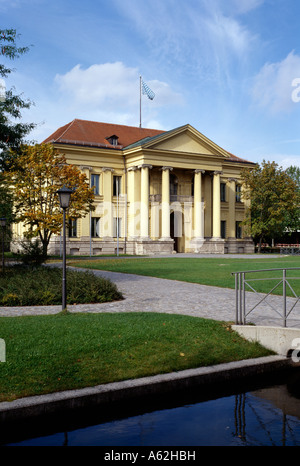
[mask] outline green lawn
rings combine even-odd
[[[0,363],[0,402],[26,396],[42,394],[97,385],[111,382],[198,367],[269,355],[271,352],[254,343],[243,340],[238,334],[232,331],[228,323],[186,316],[148,313],[87,314],[60,313],[55,315],[46,316],[0,317],[0,338],[4,339],[6,344],[6,362]]]
[[[264,356],[272,353],[256,343],[247,342],[231,330],[229,323],[178,315],[151,313],[94,314],[84,313],[61,313],[56,315],[42,316],[0,317],[0,338],[5,340],[6,348],[6,362],[0,363],[0,401],[11,400],[22,397],[84,387],[198,367]],[[146,275],[230,288],[234,287],[234,278],[231,274],[235,271],[300,266],[300,257],[240,259],[225,258],[129,258],[70,261],[70,265]],[[28,281],[24,274],[24,282],[29,293]],[[6,290],[11,283],[2,287]]]
[[[154,258],[116,259],[84,260],[76,261],[74,258],[69,264],[87,268],[136,274],[197,283],[206,285],[230,288],[234,288],[235,284],[235,280],[232,272],[251,270],[255,270],[281,268],[300,267],[300,256],[284,256],[276,258],[270,257],[249,259],[237,258],[239,259],[223,258]],[[262,272],[258,275],[248,274],[247,278],[266,278],[281,277],[281,272]],[[255,285],[258,291],[269,291],[275,284],[272,279]],[[299,296],[300,293],[300,280],[291,280],[291,284]],[[288,272],[287,277],[300,277],[300,270]],[[277,288],[276,293],[281,294],[281,289]]]

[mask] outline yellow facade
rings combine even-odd
[[[182,127],[139,141],[125,147],[115,149],[54,142],[55,147],[66,156],[68,163],[78,166],[86,175],[90,183],[95,186],[95,210],[83,219],[79,219],[67,242],[67,253],[72,254],[89,255],[113,253],[142,254],[169,254],[174,252],[213,253],[245,253],[254,251],[252,239],[244,236],[239,224],[244,218],[246,206],[240,196],[241,185],[240,172],[245,166],[253,164],[233,156],[212,142],[190,125]],[[60,236],[52,238],[48,252],[59,254]]]

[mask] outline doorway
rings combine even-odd
[[[184,252],[184,244],[183,223],[183,215],[180,208],[180,212],[179,210],[172,211],[170,215],[170,235],[171,237],[174,241],[174,251],[179,252]]]

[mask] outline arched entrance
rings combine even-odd
[[[183,218],[183,214],[181,210],[182,209],[178,210],[175,210],[170,213],[170,235],[171,237],[174,241],[174,251],[179,252],[185,252],[184,241],[184,231],[183,227],[184,225]]]

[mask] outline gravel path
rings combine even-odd
[[[208,286],[171,280],[105,271],[93,271],[96,275],[108,278],[115,283],[124,296],[124,300],[116,302],[99,304],[69,305],[68,310],[72,312],[156,312],[187,315],[225,321],[235,321],[235,290]],[[270,306],[264,302],[251,313],[248,320],[258,325],[265,325],[282,326],[282,320]],[[31,307],[0,307],[0,316],[13,316],[30,315],[53,314],[61,311],[61,306],[35,306]],[[300,327],[300,302],[298,302],[292,314],[294,320],[289,319],[288,326],[295,326]],[[282,308],[282,298],[273,296],[267,299],[280,313]],[[253,306],[260,300],[259,296],[247,292],[247,306]],[[289,300],[288,305],[289,310],[293,301]]]

